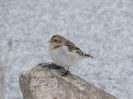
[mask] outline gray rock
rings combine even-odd
[[[61,76],[61,73],[65,71],[66,70],[62,68],[60,69],[49,69],[49,66],[52,64],[47,63],[43,63],[43,64],[35,66],[36,67],[28,68],[27,70],[23,71],[19,78],[19,82],[20,88],[22,92],[24,99],[117,99],[117,98],[104,91],[97,88],[93,85],[89,83],[77,76],[74,76],[76,75],[70,73],[66,76]]]

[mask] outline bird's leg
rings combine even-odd
[[[68,71],[69,70],[69,66],[68,68],[67,71],[63,73],[61,76],[67,76],[70,71]]]
[[[48,68],[49,66],[49,69],[61,69],[62,67],[57,65],[53,63],[49,64]]]

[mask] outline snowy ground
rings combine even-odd
[[[94,61],[93,59],[84,60],[75,66],[70,68],[71,72],[79,76],[98,87],[112,94],[120,99],[133,99],[133,36],[133,0],[20,0],[1,0],[0,3],[0,57],[3,61],[7,56],[7,44],[10,39],[13,41],[13,47],[7,59],[11,60],[16,59],[16,61],[12,68],[8,74],[6,90],[6,99],[23,99],[19,88],[18,79],[19,75],[23,70],[27,68],[35,65],[41,62],[46,62],[51,61],[47,51],[47,41],[55,34],[59,34],[71,40],[72,41],[85,52],[90,54],[95,57]]]

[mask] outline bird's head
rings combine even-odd
[[[59,47],[64,45],[65,39],[65,38],[59,35],[54,35],[54,37],[53,35],[49,41],[49,44],[53,47]]]

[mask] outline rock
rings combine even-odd
[[[50,69],[48,68],[52,65],[48,63],[44,63],[42,64],[41,64],[31,68],[26,69],[28,70],[23,71],[19,78],[19,82],[20,88],[22,92],[24,99],[117,99],[117,98],[108,93],[107,93],[104,91],[95,87],[95,86],[89,83],[77,76],[74,76],[76,75],[70,73],[66,76],[61,76],[61,72],[62,72],[66,71],[62,68],[60,69]]]

